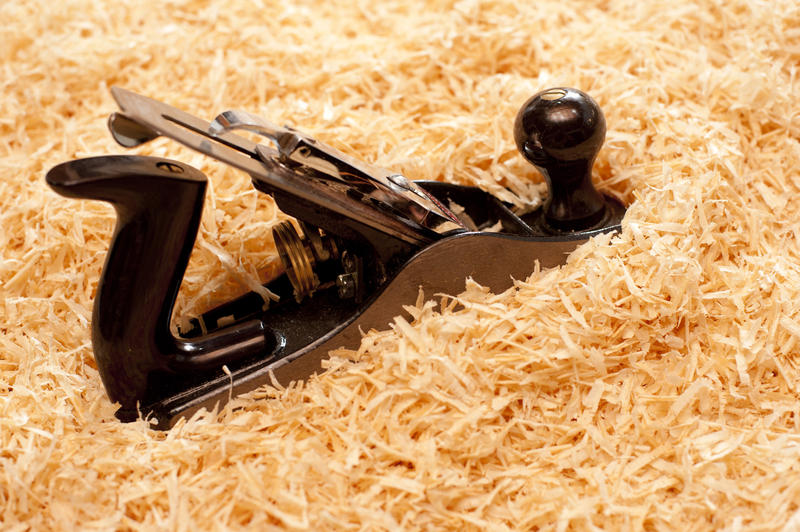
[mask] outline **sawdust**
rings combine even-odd
[[[758,1],[448,2],[303,2],[213,1],[129,2],[7,0],[0,5],[0,386],[0,524],[4,530],[410,529],[663,529],[794,530],[800,528],[800,259],[798,255],[800,167],[800,8],[794,0]],[[112,85],[119,85],[209,118],[229,107],[243,108],[279,123],[292,123],[345,151],[414,177],[478,185],[511,201],[534,196],[542,179],[516,154],[510,129],[519,104],[545,86],[571,85],[591,93],[605,111],[609,132],[595,170],[596,181],[631,204],[620,235],[596,239],[578,249],[560,270],[536,271],[503,294],[491,294],[471,283],[456,299],[435,297],[410,309],[413,319],[397,318],[390,330],[368,334],[357,353],[336,352],[325,374],[301,386],[262,389],[216,413],[200,415],[165,433],[115,421],[92,359],[89,335],[91,304],[114,220],[110,206],[64,199],[47,189],[43,175],[52,165],[76,157],[121,152],[105,129]],[[282,218],[270,200],[252,190],[246,177],[161,139],[137,152],[176,158],[204,170],[211,180],[200,236],[180,296],[178,314],[196,311],[245,291],[276,259],[269,229]]]

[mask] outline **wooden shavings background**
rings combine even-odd
[[[795,530],[800,528],[800,264],[798,255],[800,171],[800,8],[795,0],[607,1],[310,2],[198,1],[131,2],[7,0],[0,5],[0,403],[0,528],[10,530],[410,529],[660,529]],[[471,284],[457,298],[464,310],[436,298],[409,310],[414,317],[367,336],[358,353],[338,352],[323,376],[287,390],[264,389],[216,414],[197,417],[166,433],[115,422],[92,358],[89,334],[90,307],[115,217],[108,205],[62,199],[45,187],[44,174],[54,164],[77,157],[122,152],[105,130],[112,84],[126,87],[207,118],[231,106],[295,125],[353,154],[421,178],[477,185],[514,201],[536,199],[541,179],[515,151],[510,128],[520,103],[539,89],[564,84],[587,90],[603,106],[610,129],[594,173],[597,184],[631,204],[621,235],[584,244],[562,269],[535,272],[502,295]],[[244,291],[276,261],[269,231],[280,218],[270,200],[253,192],[246,177],[161,139],[136,151],[176,158],[206,171],[211,181],[201,232],[180,296],[179,313],[197,311]]]

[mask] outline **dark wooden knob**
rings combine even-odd
[[[602,111],[592,98],[579,90],[571,88],[551,88],[536,94],[523,105],[518,114],[514,126],[514,136],[519,150],[526,159],[538,168],[545,178],[549,188],[549,195],[544,206],[544,222],[555,231],[573,231],[586,229],[598,224],[605,216],[606,200],[593,186],[591,180],[592,166],[605,138],[606,126]]]

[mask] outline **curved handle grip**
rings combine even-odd
[[[201,216],[207,179],[200,171],[178,162],[158,158],[137,156],[104,156],[66,162],[51,169],[46,176],[47,183],[59,194],[69,197],[110,201],[117,213],[117,222],[95,298],[92,323],[92,339],[95,358],[109,398],[122,404],[118,417],[137,418],[137,402],[143,402],[148,395],[148,382],[157,371],[178,372],[210,369],[246,356],[270,351],[275,339],[269,339],[263,322],[254,320],[189,341],[176,339],[169,329],[174,304],[196,236]]]

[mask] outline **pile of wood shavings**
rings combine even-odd
[[[6,530],[115,529],[167,530],[262,529],[661,529],[796,530],[800,525],[800,272],[798,195],[800,187],[800,6],[794,1],[593,1],[327,2],[190,1],[105,3],[89,0],[6,0],[0,9],[0,149],[0,527]],[[610,130],[594,171],[597,185],[631,204],[621,234],[582,245],[561,269],[533,272],[503,294],[492,294],[471,282],[454,298],[428,294],[387,330],[368,334],[358,352],[335,352],[324,375],[287,389],[263,388],[218,412],[201,414],[165,433],[115,421],[93,361],[89,333],[92,300],[114,222],[110,206],[60,198],[43,183],[46,169],[71,158],[122,152],[105,130],[112,85],[120,85],[208,118],[229,107],[246,109],[279,123],[291,123],[352,154],[420,178],[478,185],[512,202],[536,201],[541,179],[515,151],[510,125],[520,104],[538,89],[567,84],[591,93],[604,109]],[[180,295],[178,314],[194,313],[257,286],[259,276],[277,264],[269,229],[283,218],[268,198],[253,191],[247,178],[163,139],[135,151],[175,158],[206,171],[211,180],[202,227]]]

